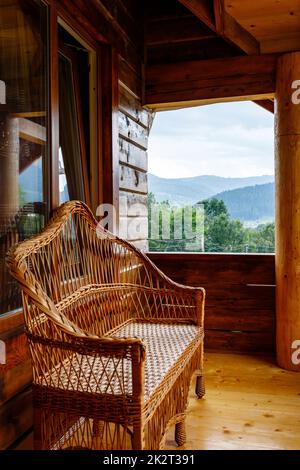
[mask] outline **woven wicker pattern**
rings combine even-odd
[[[111,394],[118,395],[132,394],[132,378],[131,361],[128,359],[121,361],[115,358],[100,357],[96,357],[74,353],[60,364],[56,365],[51,371],[45,374],[42,381],[42,385],[66,390],[93,393]]]
[[[122,362],[116,358],[96,357],[78,354],[74,353],[70,358],[66,359],[61,363],[45,374],[42,384],[51,387],[73,390],[91,393],[113,394],[117,395],[132,394],[132,378],[131,361],[126,359]],[[130,322],[120,327],[112,336],[118,338],[140,338],[144,343],[146,350],[145,379],[144,399],[147,400],[159,385],[170,370],[179,359],[186,349],[199,333],[198,327],[191,325],[174,325],[139,322]]]
[[[145,378],[145,388],[144,395],[146,401],[155,390],[172,367],[179,359],[186,349],[199,333],[199,329],[193,325],[173,325],[154,323],[144,323],[132,322],[120,328],[113,336],[120,338],[125,337],[133,337],[140,338],[144,343],[146,351]]]
[[[88,208],[82,202],[72,201],[61,206],[52,220],[40,234],[18,245],[8,254],[8,264],[11,272],[21,287],[26,330],[32,359],[34,400],[34,436],[36,449],[84,448],[97,449],[155,449],[162,448],[167,429],[173,423],[176,427],[176,438],[179,444],[183,444],[185,433],[183,424],[191,375],[197,371],[197,393],[200,398],[205,393],[202,377],[203,347],[204,290],[180,285],[170,280],[142,253],[129,243],[114,236],[99,226]]]

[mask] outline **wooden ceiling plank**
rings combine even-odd
[[[299,40],[300,22],[300,2],[297,0],[261,0],[258,2],[251,0],[224,0],[225,10],[234,17],[241,26],[252,34],[259,41],[261,48],[261,53],[278,52],[283,52],[300,50]]]
[[[292,32],[288,34],[271,37],[267,38],[263,38],[261,42],[261,52],[264,53],[282,52],[293,51],[300,51],[300,33],[298,30],[296,33]]]
[[[215,38],[206,40],[202,39],[200,40],[186,41],[182,43],[162,44],[155,46],[148,47],[147,54],[147,64],[171,63],[183,61],[200,60],[204,60],[220,58],[237,56],[239,52],[234,53],[231,46],[219,36],[215,36]]]
[[[294,0],[261,0],[258,2],[251,0],[224,0],[225,7],[227,11],[239,20],[247,19],[251,17],[265,17],[271,15],[271,14],[280,16],[288,14],[292,17],[294,16],[291,13],[297,14],[299,12],[300,6],[298,2]]]
[[[217,36],[206,26],[201,24],[195,16],[191,16],[187,18],[175,18],[168,21],[154,22],[147,25],[145,37],[147,46],[154,46],[162,44],[168,44],[198,40],[214,39]]]
[[[223,17],[223,37],[228,39],[231,43],[238,47],[249,55],[255,55],[260,53],[260,45],[256,38],[253,36],[245,29],[229,14],[225,13]]]
[[[225,40],[237,47],[244,52],[250,55],[256,55],[260,53],[260,47],[259,43],[254,36],[253,36],[236,21],[224,8],[224,0],[214,0],[214,11],[211,10],[211,3],[206,0],[179,0],[179,2],[187,8],[204,23]]]

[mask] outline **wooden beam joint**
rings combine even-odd
[[[254,36],[241,26],[225,9],[224,4],[224,0],[214,0],[213,5],[213,10],[212,10],[210,1],[204,0],[179,0],[179,2],[195,15],[199,19],[211,29],[216,34],[240,50],[250,55],[258,55],[260,52],[260,47],[259,43]]]

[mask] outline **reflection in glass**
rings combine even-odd
[[[21,301],[18,288],[8,273],[5,263],[5,255],[10,246],[39,231],[43,226],[46,213],[45,206],[44,170],[47,139],[47,34],[47,7],[39,0],[18,0],[12,1],[0,0],[0,169],[0,314],[20,307]]]
[[[69,33],[59,26],[59,97],[60,107],[59,125],[60,147],[59,163],[60,185],[60,203],[70,199],[78,199],[86,202],[86,190],[85,185],[87,168],[86,167],[90,136],[89,135],[89,55],[87,50]]]
[[[61,204],[70,200],[68,186],[65,169],[64,160],[61,147],[59,147],[59,184],[60,204]]]

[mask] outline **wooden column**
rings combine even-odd
[[[0,181],[0,232],[1,234],[6,232],[8,225],[10,225],[19,207],[19,133],[18,120],[17,118],[13,118],[8,114],[4,113],[0,113],[0,160],[1,164]]]
[[[295,81],[300,79],[300,51],[283,55],[278,62],[276,92],[275,143],[276,206],[276,295],[277,335],[276,339],[278,364],[285,369],[300,371],[300,344],[300,104],[296,103]]]

